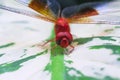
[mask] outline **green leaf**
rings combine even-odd
[[[95,36],[97,37],[92,37],[80,38],[75,39],[73,42],[78,42],[78,44],[84,44],[89,42],[93,40],[94,39],[98,39],[96,38],[103,40],[112,41],[116,41],[113,36]]]
[[[38,53],[35,55],[29,56],[25,58],[24,58],[14,61],[1,64],[0,65],[0,74],[2,74],[8,72],[12,72],[17,70],[21,68],[23,66],[21,64],[32,59],[36,58],[36,57],[41,55],[47,52],[47,50],[44,51],[39,53]]]
[[[9,43],[8,43],[0,46],[0,49],[3,48],[9,47],[15,45],[15,43],[13,42]]]
[[[91,46],[90,49],[102,49],[103,48],[112,50],[112,54],[116,54],[120,55],[120,45],[117,45],[111,44],[110,43],[108,44],[99,45]]]
[[[0,54],[0,58],[1,57],[6,54],[4,54],[4,52],[3,54]]]

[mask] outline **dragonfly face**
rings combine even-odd
[[[55,23],[56,41],[56,43],[62,47],[67,48],[65,47],[69,46],[72,40],[72,36],[70,32],[70,29],[68,23],[76,23],[93,24],[120,24],[120,18],[117,17],[119,16],[105,16],[108,14],[118,12],[120,11],[120,1],[118,0],[84,0],[14,0],[17,1],[19,3],[21,3],[32,9],[36,11],[36,12],[24,10],[23,9],[19,9],[7,6],[0,4],[0,9],[2,9],[10,11],[17,13],[22,14],[33,17],[38,18]],[[63,23],[59,23],[60,19],[62,22]],[[63,25],[64,22],[66,22],[64,26]],[[99,16],[103,15],[102,16],[102,17]]]

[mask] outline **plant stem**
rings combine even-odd
[[[59,47],[61,46],[57,46],[53,49],[51,49],[51,58],[50,56],[51,60],[51,80],[64,80],[64,73],[65,69],[64,60],[64,53],[63,48]],[[55,42],[52,42],[51,45],[51,47],[54,47],[56,45]],[[51,35],[52,39],[55,35],[54,32],[52,32],[52,37]]]

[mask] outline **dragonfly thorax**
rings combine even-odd
[[[60,19],[57,19],[55,26],[55,32],[56,34],[60,32],[70,32],[70,28],[68,23],[66,19],[62,18],[58,18]]]

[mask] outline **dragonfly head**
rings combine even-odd
[[[68,32],[59,32],[56,36],[56,43],[63,48],[65,48],[70,45],[73,40],[72,35]]]

